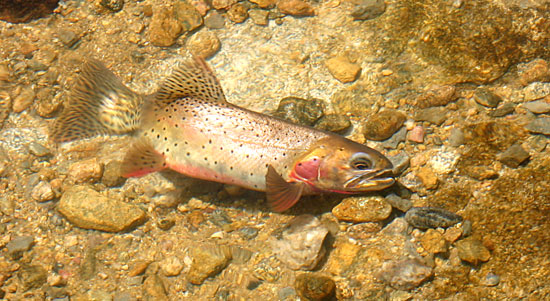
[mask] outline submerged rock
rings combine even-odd
[[[295,284],[295,288],[299,296],[307,300],[323,300],[326,298],[328,298],[334,294],[335,287],[335,283],[331,278],[313,273],[304,273],[296,277]]]
[[[529,132],[539,134],[550,135],[550,117],[538,117],[525,126],[525,127]]]
[[[498,160],[508,166],[512,168],[516,168],[522,163],[526,161],[530,156],[528,152],[519,144],[514,144],[505,151],[497,156]]]
[[[484,88],[477,88],[474,94],[474,99],[477,103],[486,107],[495,108],[497,107],[502,100],[500,97],[489,90]]]
[[[411,259],[406,259],[399,261],[385,262],[382,266],[379,276],[395,289],[404,290],[410,290],[419,286],[427,279],[433,275],[433,269],[417,260]]]
[[[165,47],[172,46],[176,40],[183,31],[183,28],[179,21],[177,20],[172,11],[166,8],[162,8],[154,13],[149,27],[149,39],[152,44],[156,46]]]
[[[342,202],[332,209],[332,213],[338,220],[349,221],[356,223],[365,222],[374,222],[383,220],[389,217],[392,209],[391,205],[387,203],[385,199],[381,196],[375,196],[365,196],[349,197],[342,200]]]
[[[47,280],[47,271],[43,266],[39,265],[29,265],[27,266],[23,266],[20,270],[18,275],[23,287],[24,291],[34,288],[38,288],[42,286]]]
[[[347,116],[338,114],[330,114],[321,117],[315,124],[314,127],[321,130],[329,131],[339,133],[343,132],[350,128],[352,124],[350,120]]]
[[[31,249],[32,246],[34,242],[34,238],[31,236],[16,236],[18,237],[14,237],[11,241],[7,243],[6,248],[8,253],[12,259],[17,259],[21,257],[23,253]]]
[[[323,101],[318,99],[313,99],[309,100],[296,97],[286,97],[280,101],[279,105],[276,111],[273,115],[280,118],[285,119],[293,123],[304,125],[312,125],[324,115],[325,105]]]
[[[394,110],[385,110],[372,115],[366,122],[364,130],[364,134],[367,139],[379,141],[384,140],[389,138],[402,127],[406,119],[406,115],[401,112]]]
[[[351,14],[354,20],[368,20],[373,19],[381,15],[385,12],[386,8],[386,4],[385,4],[384,0],[362,0],[358,6]]]
[[[190,254],[192,261],[187,277],[188,281],[194,284],[199,285],[203,283],[208,277],[216,275],[226,267],[231,259],[231,251],[228,247],[215,245],[208,245],[206,246],[201,246],[193,248]]]
[[[331,74],[338,80],[343,83],[347,83],[355,81],[361,70],[360,66],[350,62],[348,58],[343,56],[337,56],[326,60],[325,64]]]
[[[416,228],[422,229],[435,228],[446,228],[454,225],[462,221],[463,219],[461,216],[446,210],[440,208],[430,207],[414,207],[407,211],[405,216],[405,220],[411,225]]]
[[[550,112],[550,99],[546,100],[538,100],[525,103],[522,106],[531,112],[537,114],[547,113]]]
[[[464,239],[457,242],[456,246],[458,250],[458,254],[461,260],[471,263],[475,265],[481,262],[485,262],[490,259],[491,255],[488,249],[484,246],[482,242],[472,237],[469,237]]]
[[[281,0],[277,2],[277,6],[281,12],[288,15],[299,16],[313,16],[315,13],[312,6],[307,2],[300,0]]]

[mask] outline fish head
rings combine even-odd
[[[314,190],[350,194],[381,190],[393,185],[395,181],[392,173],[393,165],[386,157],[379,152],[367,146],[339,137],[324,138],[309,151],[298,159],[295,163],[290,176],[296,181],[301,181],[310,185]]]

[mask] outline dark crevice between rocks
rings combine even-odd
[[[4,0],[0,2],[0,20],[2,20],[11,23],[23,23],[44,17],[52,13],[57,6],[59,0]]]

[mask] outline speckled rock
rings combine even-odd
[[[203,24],[203,19],[200,13],[195,6],[191,4],[186,1],[177,1],[174,5],[173,11],[176,19],[179,23],[183,32],[189,32],[199,27]]]
[[[384,110],[369,117],[369,118],[365,124],[364,130],[364,134],[367,139],[380,141],[387,139],[400,129],[407,117],[401,112],[394,110]]]
[[[332,132],[341,133],[345,131],[350,128],[352,124],[350,120],[347,116],[338,114],[329,114],[324,116],[323,116],[315,123],[314,127],[318,129]]]
[[[484,88],[479,88],[475,90],[474,95],[474,99],[477,103],[486,107],[495,108],[499,105],[498,104],[503,100],[500,97],[489,90]]]
[[[385,12],[386,8],[386,4],[385,4],[384,0],[362,0],[358,6],[351,14],[354,20],[368,20],[373,19],[381,15]]]
[[[121,174],[121,168],[122,162],[120,161],[112,160],[105,165],[104,170],[101,181],[104,184],[109,187],[117,187],[123,185],[126,180],[126,178],[122,177]]]
[[[199,285],[203,283],[208,277],[216,275],[224,269],[228,264],[231,258],[231,253],[229,248],[223,246],[213,245],[206,246],[195,247],[191,250],[190,254],[192,261],[187,277],[188,281],[194,284]]]
[[[550,135],[550,117],[538,117],[525,126],[525,127],[529,132],[539,134]]]
[[[166,8],[161,8],[154,13],[149,27],[149,33],[148,31],[149,40],[152,44],[156,46],[165,47],[172,46],[176,40],[183,31],[183,27],[178,20],[174,15],[172,11]]]
[[[464,239],[457,242],[456,246],[458,250],[458,254],[461,260],[477,265],[478,263],[487,261],[490,259],[491,255],[488,249],[484,246],[482,242],[472,237],[469,237]]]
[[[85,186],[73,186],[63,194],[56,209],[69,220],[73,224],[81,228],[98,230],[110,232],[118,232],[127,230],[143,223],[146,218],[145,212],[135,205],[108,198]]]
[[[414,207],[407,211],[405,216],[405,220],[411,225],[416,228],[422,229],[435,228],[441,227],[442,228],[446,228],[454,225],[462,221],[462,217],[461,216],[446,210],[440,208],[430,207]]]
[[[541,82],[550,81],[550,67],[547,61],[541,58],[537,58],[527,63],[518,65],[518,75],[520,83],[525,86],[533,82],[539,81]]]
[[[490,287],[497,286],[500,282],[500,276],[497,275],[493,273],[487,273],[487,274],[480,282],[480,284],[486,286]]]
[[[277,6],[282,13],[295,16],[313,16],[315,13],[313,7],[307,2],[300,0],[280,0],[277,2]]]
[[[23,89],[19,95],[13,100],[12,109],[14,113],[19,113],[25,110],[30,107],[33,103],[36,95],[33,88],[30,86],[28,86],[24,88]]]
[[[323,246],[323,242],[329,230],[315,217],[311,215],[299,215],[290,221],[286,227],[282,231],[280,235],[271,240],[271,246],[278,259],[285,264],[291,269],[296,270],[313,270],[325,254],[325,250]]]
[[[204,19],[204,24],[207,28],[214,29],[220,29],[224,27],[225,25],[225,20],[223,16],[215,10],[210,10]]]
[[[502,153],[497,156],[497,159],[506,165],[512,168],[516,168],[522,163],[526,161],[530,156],[528,152],[519,144],[514,144],[507,149]]]
[[[99,1],[100,5],[111,11],[116,12],[121,11],[124,5],[124,0],[103,0]]]
[[[400,152],[393,156],[388,157],[392,163],[394,167],[392,171],[395,176],[398,176],[402,174],[410,165],[410,157],[404,152]]]
[[[447,110],[443,107],[431,107],[425,109],[419,110],[415,113],[414,118],[417,121],[426,121],[436,125],[441,125],[447,118],[446,113],[447,115]]]
[[[463,129],[457,128],[456,127],[451,129],[450,134],[448,140],[450,146],[457,147],[464,144],[465,139],[464,132],[461,130]]]
[[[361,70],[360,66],[349,61],[348,57],[342,56],[338,56],[328,59],[325,63],[326,67],[333,77],[343,83],[347,83],[355,81]]]
[[[39,265],[25,265],[18,271],[18,276],[21,282],[24,291],[34,288],[38,288],[42,286],[47,280],[47,271],[43,266]]]
[[[379,274],[382,279],[389,283],[389,285],[396,289],[403,290],[410,290],[419,286],[427,279],[433,275],[433,269],[417,260],[411,259],[407,259],[399,261],[392,261],[384,263]]]
[[[99,162],[97,158],[92,158],[73,163],[69,167],[68,173],[69,177],[73,179],[77,183],[91,182],[95,182],[100,180],[103,174],[103,165]]]
[[[392,209],[391,205],[387,203],[383,197],[375,195],[371,196],[362,196],[350,197],[343,199],[341,203],[334,207],[332,211],[333,215],[339,220],[355,222],[355,223],[380,221],[389,217]]]
[[[249,16],[247,7],[240,3],[235,3],[237,4],[232,5],[228,11],[227,12],[227,17],[232,21],[236,23],[241,23],[245,21],[248,17]]]
[[[448,247],[447,242],[443,237],[443,234],[438,231],[434,229],[428,229],[422,236],[420,240],[422,247],[432,254],[442,253],[446,252]]]
[[[537,114],[547,113],[550,112],[550,98],[546,99],[533,101],[522,104],[522,106],[531,112]]]
[[[30,250],[34,243],[34,238],[31,236],[17,236],[13,238],[6,244],[7,254],[13,259],[18,259],[22,257],[23,253],[29,250]]]
[[[249,9],[248,13],[253,23],[257,25],[263,26],[267,26],[268,24],[268,18],[269,12],[265,10],[259,9]]]
[[[211,31],[202,30],[192,35],[187,41],[187,47],[191,53],[195,55],[206,59],[211,57],[218,52],[221,46],[221,42],[215,33]]]
[[[426,108],[431,107],[444,106],[453,101],[457,99],[456,88],[452,85],[432,85],[422,94],[417,98],[415,105],[420,108]]]
[[[51,184],[49,182],[45,181],[41,181],[32,189],[31,194],[31,198],[38,202],[46,202],[52,200],[56,195]]]
[[[357,255],[361,249],[361,246],[348,241],[340,241],[335,244],[334,249],[331,253],[327,263],[327,271],[335,275],[341,275],[347,271],[354,261]]]
[[[334,281],[329,277],[313,273],[305,273],[297,276],[295,282],[295,288],[299,296],[307,300],[324,300],[334,295],[335,285]]]
[[[183,263],[180,261],[178,257],[174,256],[170,256],[162,260],[159,264],[159,266],[165,276],[169,277],[174,276],[176,276],[180,274],[184,267]]]
[[[323,101],[318,99],[313,99],[309,100],[296,97],[286,97],[280,101],[278,108],[273,114],[275,116],[289,121],[293,123],[304,125],[312,125],[320,118],[324,115],[325,105]]]
[[[455,225],[455,226],[447,228],[444,233],[443,236],[444,239],[450,243],[453,243],[461,237],[463,233],[463,230],[462,225]]]
[[[523,89],[524,97],[524,101],[530,101],[534,100],[541,99],[549,95],[550,95],[550,83],[534,82],[527,86]]]

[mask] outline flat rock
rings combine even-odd
[[[431,85],[416,101],[416,106],[420,108],[427,108],[431,107],[444,106],[458,98],[455,86],[451,85]]]
[[[518,75],[520,83],[525,86],[533,82],[544,82],[550,80],[550,66],[546,60],[538,58],[524,64],[518,64]]]
[[[541,99],[549,95],[550,95],[550,83],[534,82],[526,86],[523,90],[524,96],[524,100],[526,101],[530,101],[534,100]]]
[[[446,210],[440,208],[430,207],[414,207],[407,211],[405,216],[405,220],[411,225],[416,228],[422,229],[435,228],[441,227],[442,228],[446,228],[454,225],[462,221],[463,219],[461,216]]]
[[[447,111],[444,107],[431,107],[426,109],[418,110],[416,113],[414,117],[416,121],[426,121],[436,125],[440,125],[447,119],[446,115]]]
[[[352,124],[350,120],[347,116],[338,114],[330,114],[322,117],[315,123],[314,127],[318,129],[333,132],[340,133],[345,131],[350,128]]]
[[[100,180],[103,174],[103,166],[97,158],[92,158],[77,162],[70,165],[68,172],[69,176],[77,183],[92,182],[96,182]]]
[[[24,265],[19,271],[18,275],[22,285],[24,291],[35,288],[41,287],[47,280],[47,271],[43,266],[39,265]]]
[[[389,138],[401,128],[406,118],[405,114],[399,111],[393,110],[384,110],[369,117],[364,128],[364,134],[367,139],[379,141],[384,140]]]
[[[323,242],[329,230],[317,218],[312,215],[300,215],[291,220],[283,230],[280,236],[276,236],[271,242],[272,249],[278,259],[285,264],[291,269],[296,270],[313,270],[319,262],[324,257],[325,251],[323,246]]]
[[[506,165],[512,168],[516,168],[522,163],[526,161],[530,156],[528,152],[519,144],[514,144],[504,151],[497,156],[497,159]]]
[[[216,275],[226,267],[231,259],[231,253],[230,249],[224,246],[212,245],[206,245],[193,248],[190,253],[192,261],[187,277],[188,281],[194,284],[199,285],[203,283],[208,277]]]
[[[98,230],[110,232],[121,232],[132,228],[145,222],[146,216],[145,212],[135,205],[108,198],[88,187],[84,186],[74,186],[63,194],[57,208],[59,212],[69,220],[73,224],[81,228]]]
[[[357,223],[366,222],[372,222],[381,221],[389,217],[392,209],[391,205],[387,203],[385,199],[381,196],[357,196],[355,197],[350,197],[343,199],[341,203],[334,207],[332,211],[333,215],[339,220],[348,221]]]
[[[335,275],[341,275],[348,270],[354,261],[362,247],[357,244],[355,244],[348,241],[344,241],[340,242],[337,242],[334,249],[331,253],[327,263],[327,271]]]
[[[525,126],[525,127],[529,132],[539,134],[550,135],[550,117],[538,117]]]
[[[24,88],[18,96],[13,100],[12,107],[13,112],[18,113],[19,113],[25,110],[30,107],[33,103],[35,99],[36,95],[33,88],[29,86]]]
[[[339,56],[328,59],[325,64],[332,76],[338,80],[343,83],[347,83],[355,81],[361,70],[361,67],[349,61],[347,57],[342,56]]]
[[[334,281],[329,277],[321,275],[314,273],[305,273],[297,276],[295,282],[295,288],[298,295],[306,300],[323,300],[330,297],[334,295],[335,285]]]
[[[311,126],[324,115],[325,105],[323,101],[318,99],[304,99],[296,97],[286,97],[280,101],[277,109],[273,115],[280,118],[285,119],[296,124],[307,125]]]
[[[391,193],[385,197],[385,199],[391,206],[400,210],[404,212],[406,212],[412,207],[412,203],[410,200],[402,198],[397,195],[393,193]]]
[[[538,100],[525,103],[522,106],[531,112],[537,114],[547,113],[550,112],[550,99],[545,99],[543,100]]]
[[[514,103],[510,102],[506,102],[501,105],[495,109],[491,111],[489,111],[488,115],[492,117],[503,117],[510,114],[514,113],[516,105]]]
[[[368,20],[373,19],[381,15],[385,12],[386,8],[386,4],[385,4],[384,0],[363,0],[358,6],[351,14],[354,20]]]
[[[223,16],[215,10],[211,10],[204,19],[204,24],[207,28],[214,29],[220,29],[224,27],[225,25],[225,20]]]
[[[11,258],[20,258],[24,252],[30,250],[34,242],[34,238],[31,236],[19,236],[15,237],[9,242],[6,244],[7,251]]]
[[[456,243],[456,246],[458,250],[458,254],[461,260],[471,263],[475,265],[481,262],[485,262],[489,260],[491,256],[490,251],[484,246],[482,242],[472,237],[468,237],[468,238],[461,240]]]
[[[315,13],[312,6],[307,2],[300,0],[281,0],[277,2],[277,6],[281,12],[288,15],[299,16],[313,16]]]
[[[489,90],[484,88],[478,88],[474,93],[474,99],[477,103],[486,107],[495,108],[499,105],[498,104],[503,100],[501,98]]]
[[[200,13],[195,6],[191,4],[186,1],[177,1],[174,5],[173,11],[175,18],[179,23],[183,32],[189,32],[199,27],[203,24],[203,19]]]
[[[447,251],[447,241],[444,239],[443,234],[434,229],[428,229],[422,236],[420,240],[422,247],[432,254],[443,253]]]
[[[380,273],[380,277],[384,280],[391,286],[396,289],[403,290],[410,290],[419,286],[427,279],[433,275],[433,269],[417,260],[411,259],[405,259],[405,260],[385,262],[382,266]]]

